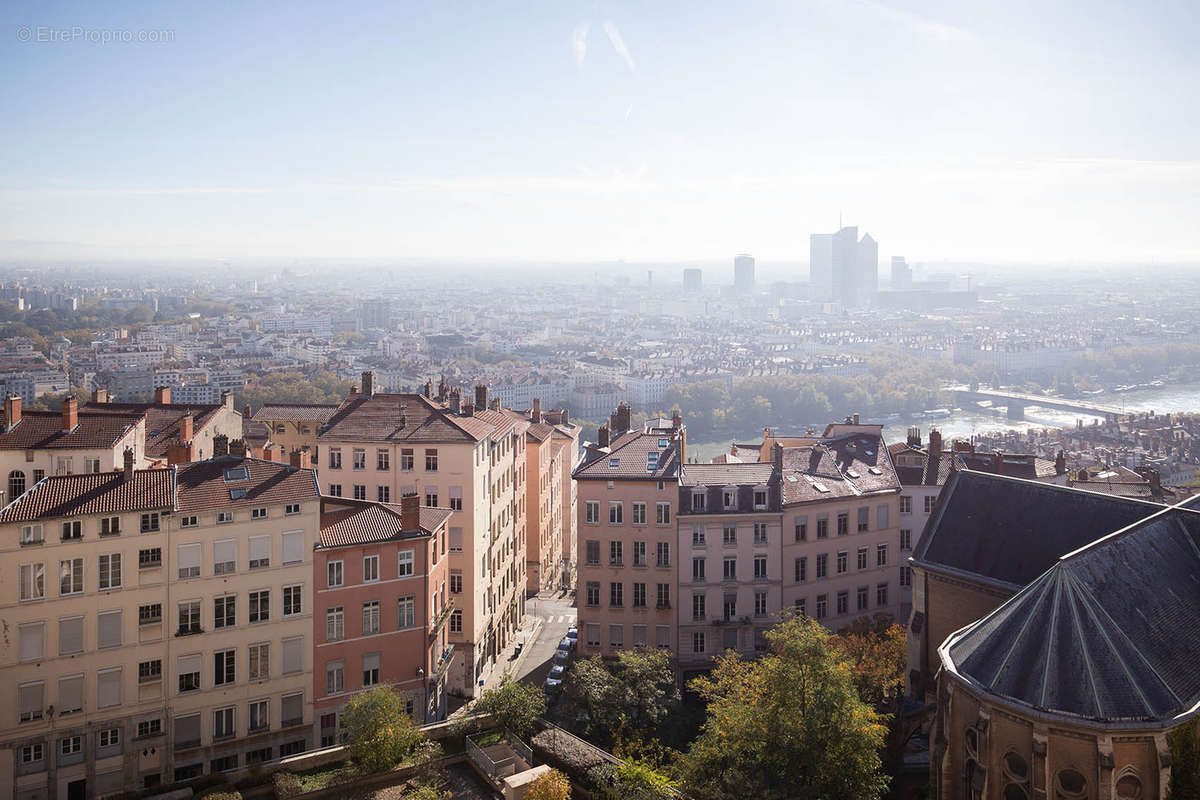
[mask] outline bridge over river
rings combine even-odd
[[[994,406],[1003,405],[1007,407],[1007,417],[1012,420],[1022,420],[1025,416],[1025,411],[1028,406],[1079,413],[1106,418],[1115,417],[1124,413],[1122,409],[1112,406],[1080,400],[1007,391],[978,389],[973,391],[969,387],[955,386],[947,389],[954,392],[956,404],[963,407],[966,403],[977,404],[982,401],[990,401]]]

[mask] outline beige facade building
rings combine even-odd
[[[229,458],[136,471],[131,451],[122,470],[48,477],[0,513],[0,546],[13,572],[0,586],[0,605],[11,634],[0,643],[0,670],[10,716],[0,720],[0,794],[31,800],[98,796],[246,766],[305,749],[312,743],[312,551],[318,529],[319,501],[313,471],[249,459]]]
[[[571,474],[578,445],[579,426],[570,424],[565,410],[542,411],[540,399],[535,398],[529,412],[508,412],[529,423],[526,439],[527,473],[526,485],[527,531],[527,592],[532,593],[569,588],[573,574],[570,558],[570,550],[575,521],[573,514],[574,493]]]
[[[286,452],[307,448],[312,454],[313,462],[317,463],[319,456],[317,440],[322,426],[328,423],[339,406],[334,404],[265,403],[252,417],[254,422],[261,423],[266,427],[270,443],[280,447]]]

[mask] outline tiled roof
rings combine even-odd
[[[372,396],[352,395],[341,404],[322,431],[318,440],[323,442],[350,441],[378,442],[387,441],[442,443],[480,441],[491,434],[494,425],[477,417],[466,417],[452,414],[419,394],[377,394]],[[402,407],[405,415],[404,426],[399,426]]]
[[[613,442],[608,452],[577,468],[573,477],[580,479],[629,479],[633,478],[656,480],[675,478],[679,473],[677,445],[670,435],[639,432],[625,433]],[[650,453],[658,453],[657,466],[653,471],[647,471],[647,458]]]
[[[1167,720],[1194,709],[1200,696],[1200,670],[1196,669],[1195,654],[1200,648],[1200,594],[1196,585],[1200,567],[1200,513],[1171,508],[1056,560],[1048,571],[986,617],[948,639],[938,650],[944,665],[984,691],[1037,710],[1103,722]],[[1094,527],[1093,534],[1103,535],[1108,526]]]
[[[253,420],[269,422],[282,421],[289,421],[302,422],[306,421],[323,423],[328,422],[339,408],[337,404],[301,404],[269,403],[262,406],[253,416]]]
[[[1161,509],[1160,505],[1040,482],[969,471],[956,471],[940,494],[937,507],[917,545],[912,559],[919,564],[973,574],[1018,588],[1023,587],[1055,563],[1062,554],[1084,546],[1106,532],[1132,524]]]
[[[827,500],[881,492],[898,491],[901,485],[880,437],[864,433],[852,433],[847,435],[825,439],[816,445],[797,447],[783,447],[782,452],[782,492],[784,505]]]
[[[181,513],[312,500],[319,498],[314,469],[300,469],[270,461],[230,456],[177,465],[177,508]],[[249,472],[249,479],[230,481],[225,480],[225,470],[245,466]],[[245,497],[233,497],[232,490],[245,490]]]
[[[179,426],[183,418],[190,414],[193,418],[193,431],[198,432],[210,424],[225,407],[221,404],[145,403],[111,403],[88,403],[83,407],[86,411],[98,414],[125,414],[134,413],[144,415],[146,419],[146,433],[145,454],[151,458],[162,458],[166,456],[169,444],[179,439]]]
[[[1036,479],[1052,478],[1058,474],[1054,461],[1026,454],[1004,453],[1000,455],[1000,464],[997,468],[996,454],[978,452],[974,453],[967,452],[958,454],[961,461],[967,468],[977,471],[1001,474],[1017,478]]]
[[[683,466],[680,478],[681,486],[698,486],[759,485],[769,483],[774,471],[774,465],[768,462],[751,462],[747,463],[732,462],[723,464],[687,464]]]
[[[12,522],[94,514],[171,509],[173,504],[173,491],[172,470],[168,469],[135,470],[132,478],[126,480],[122,471],[49,476],[0,511],[0,522]]]
[[[473,418],[487,423],[493,426],[491,435],[498,438],[503,436],[515,428],[519,431],[527,429],[529,424],[527,420],[512,416],[501,411],[485,410],[481,411],[477,410]]]
[[[948,451],[929,453],[924,450],[911,447],[905,442],[888,446],[888,451],[892,458],[898,478],[903,486],[943,486],[955,468],[956,454]],[[916,457],[922,461],[920,467],[899,463],[905,456],[909,458]]]
[[[57,411],[24,411],[18,424],[0,435],[0,449],[94,449],[111,448],[137,424],[142,415],[135,413],[112,414],[92,413],[88,410],[78,411],[78,425],[69,432],[62,431],[62,413]]]
[[[420,507],[420,531],[405,531],[402,525],[401,506],[396,504],[361,502],[352,507],[322,514],[320,540],[320,547],[333,547],[366,544],[414,536],[418,534],[433,534],[448,521],[452,513],[450,509]]]

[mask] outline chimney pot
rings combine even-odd
[[[860,418],[859,413],[854,413],[852,419],[853,417],[853,424],[857,425],[860,424]]]
[[[292,450],[290,456],[290,465],[295,468],[300,469],[311,469],[311,455],[308,448]]]
[[[475,401],[474,405],[476,409],[485,410],[488,408],[488,389],[486,385],[482,384],[477,384],[475,387]]]
[[[214,458],[229,455],[229,439],[227,435],[223,434],[218,434],[213,437],[213,449],[212,454]]]
[[[123,479],[127,481],[133,479],[134,469],[134,454],[133,449],[126,447],[123,453]]]
[[[415,493],[410,493],[401,497],[401,520],[402,528],[406,531],[415,531],[420,529],[420,503],[419,496]]]
[[[109,395],[107,389],[96,389],[92,395],[92,402],[100,404],[109,402]]]
[[[230,440],[228,447],[230,456],[231,455],[244,458],[246,455],[246,442],[241,438]]]
[[[432,398],[433,394],[433,385],[431,379],[427,379],[424,385],[424,396],[427,398]]]
[[[62,431],[67,432],[74,430],[78,425],[78,404],[76,399],[72,397],[68,397],[63,401],[62,410]]]
[[[942,453],[942,436],[939,430],[935,429],[931,429],[929,436],[929,454]]]
[[[598,439],[597,443],[599,447],[605,448],[609,446],[610,442],[610,428],[606,425],[601,425],[598,430]]]
[[[169,465],[188,463],[193,460],[193,447],[191,442],[187,440],[173,442],[168,445],[167,454],[167,461]]]

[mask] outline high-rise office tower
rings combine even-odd
[[[878,290],[878,243],[868,234],[864,234],[857,247],[855,271],[855,305],[866,305],[872,302]]]
[[[832,234],[814,234],[810,236],[810,279],[814,299],[835,301],[846,307],[856,307],[869,304],[878,290],[878,245],[868,233],[859,241],[857,226],[847,226]]]
[[[752,256],[745,254],[740,254],[734,257],[734,286],[736,294],[749,294],[754,291],[755,281],[755,261]]]
[[[698,268],[689,268],[683,270],[683,289],[685,293],[700,293],[702,289],[702,270]]]
[[[912,288],[912,268],[907,264],[904,256],[893,256],[891,260],[891,289],[894,291],[907,290]]]

